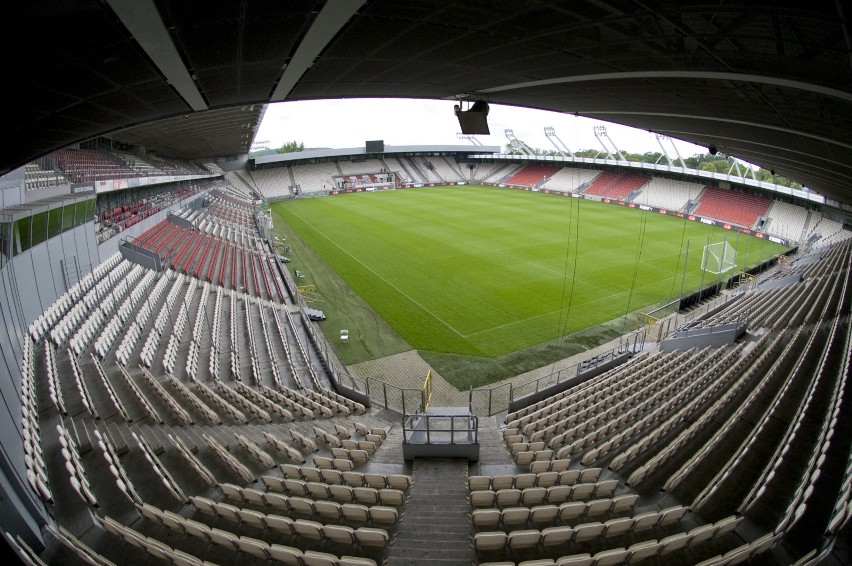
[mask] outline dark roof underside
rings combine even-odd
[[[78,0],[71,2],[33,2],[10,5],[4,17],[2,43],[9,80],[2,112],[6,145],[0,164],[2,173],[55,149],[105,133],[156,149],[159,153],[188,159],[246,153],[267,101],[352,97],[452,98],[467,94],[494,102],[573,113],[634,126],[718,149],[800,181],[833,199],[852,204],[852,53],[846,3],[818,0],[806,3],[712,2],[553,1],[305,0],[274,1]]]

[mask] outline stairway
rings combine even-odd
[[[470,543],[471,525],[468,515],[470,507],[466,499],[467,491],[466,482],[468,465],[465,459],[435,458],[435,459],[415,459],[412,474],[413,482],[403,516],[400,521],[396,537],[387,554],[386,566],[460,565],[473,563],[476,558]]]

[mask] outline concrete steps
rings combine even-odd
[[[413,484],[409,491],[410,497],[405,506],[405,512],[400,521],[396,537],[388,551],[386,566],[470,564],[476,557],[470,545],[471,525],[469,518],[470,507],[466,500],[467,491],[466,482],[468,465],[465,459],[416,459],[413,468]]]

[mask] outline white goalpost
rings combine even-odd
[[[704,247],[701,266],[702,270],[715,275],[723,274],[736,268],[737,266],[736,258],[737,252],[727,241],[709,244]]]

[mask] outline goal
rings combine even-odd
[[[737,252],[727,241],[720,242],[706,245],[704,248],[701,267],[703,271],[713,274],[722,274],[737,268],[736,258]]]

